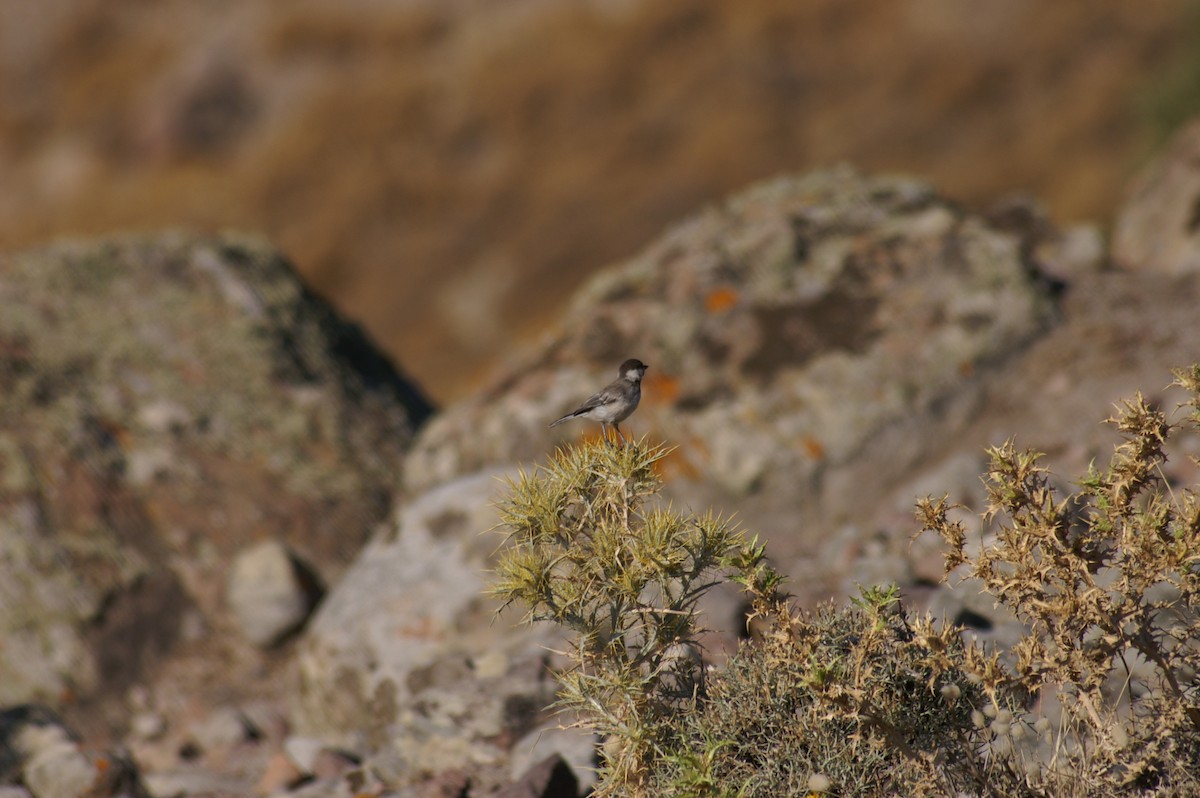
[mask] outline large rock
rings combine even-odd
[[[44,701],[59,704],[116,696],[150,674],[182,642],[193,642],[213,660],[187,678],[188,690],[202,689],[200,676],[232,679],[239,663],[262,670],[254,655],[236,647],[203,646],[204,638],[231,625],[223,605],[223,575],[236,549],[266,537],[284,541],[333,578],[387,511],[402,451],[429,408],[418,392],[378,354],[360,332],[304,288],[287,262],[262,240],[237,236],[199,237],[171,234],[64,243],[0,259],[0,590],[0,702]]]
[[[298,653],[300,683],[293,717],[298,731],[373,756],[387,784],[401,784],[427,773],[466,765],[491,766],[493,779],[507,778],[505,764],[514,743],[544,719],[543,710],[553,699],[555,685],[546,668],[546,646],[560,639],[551,628],[515,629],[512,612],[495,618],[496,605],[482,596],[492,558],[500,543],[499,535],[485,534],[498,521],[492,504],[505,484],[494,471],[457,479],[413,499],[398,512],[394,523],[373,540],[330,593],[305,632]]]
[[[981,398],[985,377],[1034,340],[1053,320],[1052,282],[1037,275],[1038,261],[1050,256],[1057,235],[1033,210],[1012,207],[996,221],[965,212],[919,181],[901,177],[865,177],[841,168],[761,184],[671,230],[639,255],[601,275],[575,297],[560,333],[510,367],[492,388],[449,409],[424,428],[407,460],[406,480],[411,489],[428,486],[483,466],[539,459],[556,443],[582,434],[581,422],[548,430],[546,424],[603,383],[626,356],[650,363],[642,406],[625,427],[680,446],[670,464],[671,494],[693,506],[735,510],[753,526],[765,530],[784,522],[802,528],[862,515],[864,480],[877,487],[899,481],[946,436],[962,428]]]
[[[808,602],[855,593],[855,585],[894,581],[924,600],[940,571],[937,546],[925,539],[911,546],[915,498],[949,491],[952,499],[983,510],[979,481],[986,448],[1010,437],[1053,456],[1046,462],[1067,482],[1108,457],[1118,437],[1102,422],[1115,402],[1141,389],[1168,408],[1176,395],[1156,390],[1170,381],[1169,368],[1194,362],[1200,277],[1113,268],[1093,226],[1057,230],[1029,203],[1010,201],[979,215],[968,213],[915,180],[861,176],[843,169],[765,183],[677,227],[636,257],[595,279],[566,310],[563,329],[509,365],[487,392],[453,407],[424,428],[407,460],[406,481],[416,488],[482,465],[541,460],[556,441],[597,432],[583,421],[549,430],[545,424],[612,377],[615,364],[628,355],[650,363],[642,406],[623,428],[680,446],[665,466],[668,496],[689,507],[734,512],[751,531],[763,534],[793,590]],[[1177,457],[1163,468],[1184,485],[1194,478],[1188,457]]]

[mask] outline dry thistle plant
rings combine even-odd
[[[963,649],[956,627],[936,628],[928,619],[912,620],[901,610],[897,588],[868,588],[848,607],[824,606],[813,612],[793,612],[781,598],[773,604],[762,639],[744,644],[721,671],[710,676],[708,696],[698,712],[668,719],[667,753],[649,773],[650,795],[774,798],[781,796],[943,796],[961,794],[1003,796],[1022,795],[1023,781],[979,756],[991,736],[980,708],[996,706],[960,666]],[[1014,708],[1002,702],[993,717],[1011,716]]]
[[[670,451],[641,441],[627,446],[588,444],[558,451],[547,465],[512,482],[507,498],[500,503],[501,526],[510,543],[502,554],[490,592],[506,604],[516,602],[528,608],[527,622],[552,621],[574,633],[571,669],[560,675],[559,707],[608,738],[598,795],[627,793],[643,780],[647,765],[661,750],[654,733],[663,718],[697,702],[702,691],[704,671],[696,636],[701,632],[696,603],[726,573],[768,595],[779,579],[764,565],[763,547],[748,539],[727,520],[711,515],[685,516],[667,507],[647,506],[662,486],[654,465]]]
[[[993,656],[990,670],[973,669],[990,693],[1026,693],[1045,706],[1061,705],[1061,718],[1051,746],[1020,751],[1029,782],[1049,795],[1200,794],[1200,613],[1200,503],[1192,489],[1174,490],[1163,477],[1164,444],[1183,427],[1200,428],[1200,367],[1176,371],[1174,384],[1190,393],[1185,418],[1174,424],[1139,395],[1120,404],[1112,423],[1124,438],[1104,471],[1092,466],[1075,493],[1064,496],[1053,488],[1037,453],[1017,451],[1011,442],[990,451],[987,520],[993,522],[995,542],[973,556],[967,553],[963,524],[949,520],[946,499],[921,501],[917,516],[948,543],[947,574],[960,564],[1028,628],[1003,664]],[[985,659],[973,650],[974,665]]]
[[[509,538],[490,591],[504,602],[527,606],[526,621],[552,621],[572,631],[571,668],[561,675],[558,706],[606,737],[598,796],[784,796],[814,793],[848,796],[951,794],[990,779],[989,795],[1013,795],[1011,774],[996,774],[977,753],[989,739],[986,727],[973,721],[983,707],[1015,708],[991,698],[956,665],[964,651],[956,628],[935,629],[928,619],[912,623],[900,609],[896,589],[866,590],[852,608],[794,614],[780,588],[781,577],[765,564],[762,547],[716,516],[683,516],[668,508],[648,506],[661,486],[653,466],[668,452],[642,442],[625,448],[597,444],[559,451],[544,468],[520,475],[501,504],[501,526]],[[699,598],[723,578],[741,584],[762,624],[760,640],[742,646],[724,669],[705,676],[696,648]]]
[[[986,513],[995,540],[974,554],[946,499],[921,501],[917,516],[948,543],[947,574],[959,566],[1026,624],[1027,631],[1012,650],[990,650],[963,642],[960,628],[910,616],[901,608],[896,588],[868,588],[848,607],[795,612],[759,546],[720,518],[687,516],[650,504],[661,486],[653,465],[667,453],[662,447],[589,445],[558,452],[548,465],[513,482],[500,511],[510,545],[501,558],[492,593],[528,607],[527,621],[553,621],[573,632],[572,668],[562,675],[559,705],[607,738],[597,796],[939,796],[1037,796],[1200,795],[1200,503],[1191,490],[1173,490],[1163,477],[1164,445],[1184,426],[1200,428],[1200,366],[1176,373],[1176,383],[1190,393],[1187,417],[1174,424],[1140,397],[1122,404],[1113,422],[1125,438],[1105,470],[1091,469],[1074,493],[1060,494],[1036,455],[1006,444],[991,451]],[[705,674],[696,650],[698,598],[723,578],[741,583],[760,622],[758,638],[742,645],[721,670]]]

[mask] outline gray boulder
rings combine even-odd
[[[624,427],[679,446],[665,466],[669,496],[690,506],[735,512],[753,529],[766,533],[781,553],[793,554],[821,543],[830,525],[869,520],[873,511],[863,495],[906,481],[914,467],[935,453],[942,439],[961,430],[982,402],[987,377],[1040,336],[1055,320],[1056,291],[1037,267],[1060,251],[1057,232],[1033,209],[1018,204],[994,219],[966,212],[919,181],[901,177],[868,177],[842,168],[759,184],[673,228],[638,255],[599,276],[578,294],[557,334],[510,366],[491,389],[448,409],[423,429],[406,461],[406,485],[418,490],[484,466],[541,459],[554,444],[589,432],[581,422],[548,430],[546,424],[609,379],[625,356],[649,362],[642,406]],[[1067,247],[1074,261],[1087,260],[1086,247]]]
[[[485,472],[451,481],[409,501],[398,512],[394,522],[372,540],[322,604],[302,638],[297,654],[300,682],[292,716],[298,732],[371,755],[385,784],[402,784],[423,774],[470,764],[502,772],[512,744],[544,719],[543,709],[553,700],[555,685],[546,666],[547,650],[557,638],[553,629],[514,627],[519,613],[496,615],[497,605],[483,597],[487,570],[502,538],[487,532],[497,521],[492,503],[504,486],[499,472]]]
[[[360,332],[304,287],[289,264],[264,241],[252,237],[161,235],[63,243],[0,257],[0,551],[0,702],[120,699],[130,686],[152,677],[180,646],[228,625],[221,587],[234,552],[258,539],[285,541],[331,579],[342,569],[389,507],[401,453],[430,406]],[[224,671],[235,684],[262,667],[253,653],[234,647],[201,647],[215,658],[207,669]],[[189,691],[202,686],[182,675]]]

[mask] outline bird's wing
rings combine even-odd
[[[619,393],[615,387],[610,385],[588,398],[582,405],[551,423],[551,427],[602,406],[618,401]]]
[[[620,392],[615,387],[610,385],[588,398],[579,410],[590,410],[602,406],[607,405],[619,400],[620,396]]]

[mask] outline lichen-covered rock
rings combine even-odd
[[[430,409],[420,395],[357,330],[305,289],[287,262],[264,241],[252,237],[162,235],[64,243],[0,258],[0,640],[0,702],[81,700],[102,692],[118,696],[172,650],[186,627],[199,633],[224,626],[221,576],[235,550],[261,538],[278,538],[333,575],[345,564],[388,509],[403,449]],[[226,669],[236,667],[230,651],[214,652]]]
[[[638,256],[598,277],[576,297],[557,336],[510,368],[493,389],[451,408],[424,428],[407,460],[407,485],[423,487],[489,464],[537,460],[557,441],[580,434],[579,425],[548,430],[546,424],[589,393],[627,356],[650,363],[640,410],[624,426],[676,444],[672,492],[688,501],[798,520],[835,516],[861,506],[860,475],[843,468],[870,448],[890,454],[871,463],[876,480],[897,479],[925,454],[928,437],[914,433],[924,427],[955,428],[978,399],[979,376],[1028,344],[1053,320],[1053,293],[1034,267],[1039,248],[1054,232],[1032,211],[995,221],[963,211],[919,181],[900,177],[865,177],[843,168],[760,184],[672,229]]]
[[[501,538],[484,533],[498,521],[493,504],[504,484],[493,471],[452,481],[415,498],[399,511],[393,526],[373,540],[332,590],[306,629],[297,653],[300,682],[293,713],[297,731],[374,756],[389,754],[388,783],[401,784],[426,772],[469,764],[494,766],[496,778],[503,773],[510,746],[544,718],[542,711],[553,699],[555,685],[544,666],[545,645],[562,638],[545,624],[533,629],[515,629],[512,613],[495,618],[495,604],[482,596],[488,569]]]

